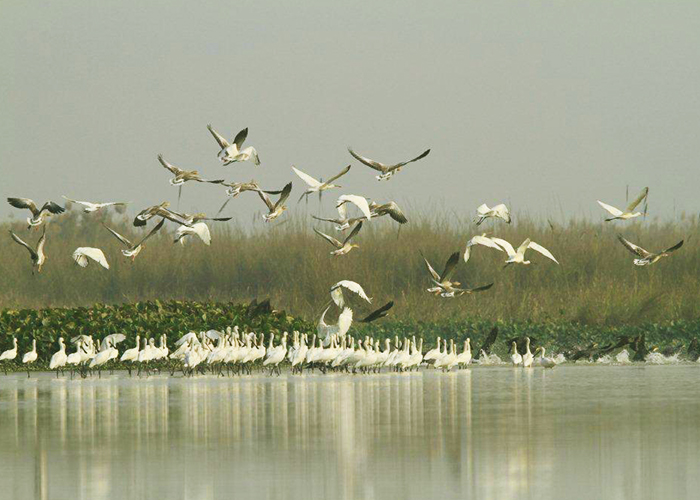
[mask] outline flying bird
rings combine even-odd
[[[389,310],[394,306],[394,302],[390,300],[390,302],[372,312],[364,318],[358,321],[364,323],[369,323],[381,318],[385,317],[389,314]]]
[[[336,247],[336,250],[332,251],[330,255],[338,256],[347,254],[354,248],[359,248],[358,244],[351,243],[351,241],[361,229],[363,223],[359,222],[348,236],[344,239],[342,243],[338,240],[326,234],[321,232],[314,228],[314,232],[325,239],[334,246]]]
[[[206,126],[221,148],[221,150],[217,155],[220,161],[225,165],[235,162],[243,162],[252,159],[255,165],[260,165],[259,155],[254,147],[249,147],[242,150],[242,146],[248,135],[248,128],[241,130],[234,139],[233,143],[229,143],[226,139],[213,129],[211,125]]]
[[[646,186],[635,200],[631,202],[624,212],[599,200],[597,201],[601,207],[614,216],[606,219],[606,221],[621,220],[625,220],[637,217],[646,214],[641,212],[632,212],[640,203],[648,197],[649,188]]]
[[[342,195],[337,199],[336,207],[341,215],[342,216],[348,214],[345,212],[341,212],[342,208],[340,207],[344,207],[346,203],[351,203],[360,209],[364,216],[368,221],[372,216],[369,204],[366,198],[356,195]]]
[[[438,274],[421,252],[421,254],[435,286],[427,289],[428,292],[438,295],[444,298],[452,298],[463,295],[487,290],[493,286],[493,283],[473,288],[458,288],[461,283],[457,281],[451,281],[455,269],[459,261],[459,251],[451,254],[446,263],[442,273]]]
[[[72,257],[79,266],[84,268],[88,266],[89,262],[88,258],[93,260],[106,269],[109,269],[109,265],[103,252],[101,249],[92,247],[78,247],[73,253]]]
[[[324,347],[329,346],[332,338],[336,338],[344,336],[348,332],[353,320],[353,311],[349,308],[345,307],[339,316],[337,324],[333,325],[326,324],[325,320],[325,316],[331,306],[330,303],[323,312],[318,322],[317,329],[318,338],[323,339],[323,343]]]
[[[627,248],[630,252],[639,257],[633,260],[634,264],[638,266],[643,266],[652,264],[664,257],[668,256],[673,252],[682,247],[684,240],[682,240],[673,246],[659,253],[652,253],[630,242],[620,235],[618,233],[618,238],[625,248]]]
[[[323,191],[343,187],[332,183],[336,180],[349,172],[351,165],[347,165],[341,172],[327,180],[322,182],[299,170],[296,167],[292,166],[292,170],[309,186],[299,199],[300,201],[311,194],[319,192],[319,194]]]
[[[224,182],[224,179],[212,180],[203,179],[197,170],[184,170],[177,167],[164,160],[163,155],[159,154],[157,158],[164,168],[170,171],[175,177],[168,182],[174,186],[180,186],[188,181],[194,181],[198,182],[220,184]]]
[[[272,203],[268,195],[264,191],[260,190],[257,191],[260,197],[269,209],[269,214],[263,214],[263,218],[265,222],[269,222],[280,216],[287,208],[284,204],[291,192],[292,186],[292,182],[289,182],[283,189],[276,203]]]
[[[550,251],[538,244],[532,241],[528,238],[520,245],[516,251],[510,243],[500,238],[491,238],[491,240],[505,250],[508,255],[508,259],[506,261],[506,266],[516,263],[527,265],[529,265],[531,262],[524,259],[525,252],[529,248],[535,250],[556,263],[559,264]]]
[[[122,249],[121,252],[124,256],[132,258],[132,263],[144,247],[144,242],[160,230],[164,223],[165,219],[162,219],[157,225],[153,227],[149,233],[136,244],[132,244],[132,242],[114,230],[105,225],[105,228],[117,238],[126,248]]]
[[[508,209],[505,204],[499,204],[493,207],[494,208],[490,208],[485,204],[481,204],[477,209],[477,216],[475,217],[475,221],[477,226],[481,224],[485,220],[488,218],[499,218],[503,220],[510,225],[511,219],[510,213]]]
[[[16,208],[25,209],[29,209],[32,215],[33,216],[27,218],[27,222],[30,228],[43,224],[45,218],[53,214],[60,214],[65,212],[64,208],[52,201],[47,202],[39,209],[33,200],[26,198],[16,198],[10,197],[6,199],[10,205]]]
[[[62,197],[68,201],[72,203],[78,204],[84,206],[83,211],[86,213],[90,213],[95,212],[107,207],[114,206],[126,206],[129,202],[103,202],[105,203],[94,202],[82,201],[71,199],[63,195]]]
[[[221,213],[230,201],[241,193],[247,191],[252,191],[256,192],[262,190],[255,180],[248,182],[236,182],[228,183],[224,182],[220,185],[227,187],[226,192],[227,198],[217,213],[217,215]],[[282,191],[263,190],[267,194],[280,194]]]
[[[204,222],[196,222],[190,226],[186,225],[182,225],[177,228],[175,243],[179,242],[184,245],[186,239],[190,236],[197,235],[206,246],[211,245],[211,236],[209,228]]]
[[[477,235],[471,238],[467,243],[463,256],[465,263],[469,260],[471,251],[471,247],[475,245],[480,245],[496,249],[500,251],[504,251],[499,245],[494,242],[492,238],[486,236],[486,232],[481,235]]]
[[[225,222],[231,220],[233,217],[207,217],[205,213],[190,214],[182,213],[171,210],[167,208],[162,208],[157,211],[157,215],[180,225],[191,226],[202,221],[208,221]]]
[[[399,207],[395,202],[392,201],[385,204],[380,205],[372,201],[369,205],[370,210],[373,218],[387,215],[400,224],[404,224],[408,222],[408,221],[404,214]]]
[[[410,160],[391,165],[384,164],[359,155],[349,147],[348,150],[353,157],[362,163],[382,173],[380,175],[376,176],[377,180],[388,180],[396,173],[400,171],[402,167],[408,164],[419,160],[425,157],[430,153],[430,149],[428,149],[416,157]]]
[[[165,209],[170,206],[170,203],[166,201],[158,205],[154,205],[140,211],[136,216],[133,221],[133,225],[138,227],[145,226],[147,221],[161,213],[163,209]]]
[[[31,247],[12,231],[10,230],[11,237],[14,241],[27,249],[30,254],[30,256],[32,263],[32,274],[34,274],[34,269],[39,274],[47,258],[44,252],[44,247],[46,239],[45,235],[46,231],[45,226],[42,234],[37,243],[36,248]]]
[[[342,280],[331,287],[330,291],[332,300],[339,308],[343,308],[345,306],[345,302],[342,289],[344,288],[357,294],[364,300],[371,304],[371,298],[369,298],[361,286],[356,282],[348,280]]]

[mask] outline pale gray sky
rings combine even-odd
[[[602,216],[596,198],[622,206],[627,183],[633,191],[650,185],[650,210],[665,218],[677,210],[700,211],[698,192],[700,160],[700,2],[637,1],[535,2],[511,1],[377,2],[155,1],[65,1],[3,0],[1,10],[0,132],[1,196],[27,196],[42,202],[65,194],[82,200],[133,200],[131,211],[178,195],[155,158],[158,152],[182,168],[199,168],[204,176],[246,181],[254,178],[270,189],[294,179],[293,204],[303,184],[290,170],[292,163],[311,175],[328,177],[350,162],[354,165],[341,191],[397,201],[419,208],[437,205],[470,213],[481,203],[510,202],[516,212]],[[205,128],[209,122],[229,137],[248,125],[249,143],[259,150],[263,164],[256,169],[250,162],[224,167],[216,161],[217,146]],[[430,157],[410,166],[388,182],[376,182],[374,172],[352,160],[345,148],[349,145],[377,160],[401,160],[432,147]],[[224,199],[221,187],[186,185],[181,209],[214,212]],[[248,193],[230,204],[230,212],[246,222],[262,204]],[[4,203],[0,217],[14,210]]]

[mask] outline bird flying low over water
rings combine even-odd
[[[331,287],[330,291],[332,300],[339,308],[343,308],[345,306],[345,302],[342,289],[344,288],[357,294],[364,300],[371,304],[371,298],[369,298],[361,286],[356,282],[348,280],[342,280]]]
[[[493,207],[494,208],[490,208],[485,204],[481,204],[477,209],[477,216],[475,217],[475,221],[477,226],[481,224],[482,222],[488,218],[500,218],[510,225],[511,221],[510,213],[505,204],[499,204]]]
[[[426,157],[430,153],[430,149],[428,149],[416,157],[410,160],[390,165],[384,164],[379,162],[362,156],[358,154],[349,147],[348,150],[353,157],[362,163],[382,173],[380,175],[376,176],[377,180],[388,180],[396,173],[400,171],[402,167],[408,164],[419,160]]]
[[[16,235],[14,232],[10,230],[11,237],[14,241],[27,249],[30,254],[30,256],[32,263],[32,274],[34,274],[34,269],[39,274],[46,260],[46,256],[44,252],[44,247],[46,239],[46,231],[45,226],[42,234],[37,243],[36,248],[33,248]]]
[[[446,263],[442,273],[438,274],[421,252],[421,254],[435,286],[427,289],[428,292],[436,294],[444,298],[451,298],[463,295],[487,290],[493,286],[493,283],[487,285],[471,288],[456,288],[462,283],[450,280],[459,261],[459,251],[451,254]]]
[[[397,204],[393,201],[380,205],[374,202],[369,203],[372,218],[380,217],[387,215],[400,224],[404,224],[408,222],[406,217]]]
[[[252,159],[255,165],[261,165],[257,151],[252,147],[241,149],[248,134],[248,128],[241,130],[234,139],[233,143],[229,143],[226,139],[213,129],[211,125],[206,126],[221,148],[221,150],[217,155],[220,161],[225,165],[235,162],[240,162]]]
[[[347,254],[354,248],[359,248],[358,244],[351,243],[351,241],[361,229],[363,223],[359,222],[354,228],[352,232],[346,237],[342,243],[338,240],[326,234],[321,232],[314,228],[314,232],[325,239],[337,248],[330,255],[338,256]]]
[[[348,173],[352,166],[348,165],[341,172],[327,180],[322,182],[299,170],[296,167],[292,166],[292,170],[309,186],[299,199],[300,202],[304,197],[308,197],[309,195],[317,192],[320,193],[323,191],[343,187],[332,183],[334,181]]]
[[[682,240],[673,246],[659,253],[652,253],[630,242],[620,235],[618,233],[618,238],[625,248],[627,248],[630,252],[639,257],[633,261],[636,266],[643,266],[653,264],[662,258],[668,256],[673,252],[682,247],[684,240]]]
[[[613,215],[613,217],[604,219],[607,221],[620,220],[625,220],[645,215],[646,209],[644,213],[640,212],[632,212],[640,203],[648,197],[649,188],[645,187],[638,197],[628,205],[624,212],[599,200],[597,201],[601,207]]]
[[[157,225],[153,227],[149,233],[136,244],[132,244],[128,239],[105,225],[105,228],[117,238],[126,248],[121,250],[123,255],[132,258],[132,263],[144,247],[144,243],[158,231],[160,230],[164,223],[165,219],[162,219]]]
[[[538,244],[532,241],[528,238],[520,245],[516,251],[510,243],[500,238],[489,238],[507,252],[508,258],[506,262],[506,266],[510,264],[518,263],[520,264],[529,265],[531,262],[524,259],[525,252],[529,248],[538,252],[550,259],[559,264],[550,251]]]
[[[273,203],[265,191],[259,190],[257,191],[260,197],[269,209],[269,213],[262,216],[265,222],[269,222],[280,216],[287,208],[284,204],[291,192],[292,186],[292,182],[289,182],[283,189],[277,202]]]
[[[109,269],[109,265],[103,252],[101,249],[92,247],[79,247],[73,252],[72,257],[79,266],[84,268],[88,266],[89,262],[88,258],[92,259],[106,269]]]
[[[359,322],[364,323],[369,323],[379,319],[385,317],[389,314],[389,310],[394,306],[394,301],[387,302],[388,303],[372,312],[368,315],[362,319],[358,320]]]
[[[112,206],[126,206],[129,202],[106,202],[102,203],[96,202],[80,201],[68,198],[64,194],[62,197],[68,201],[72,203],[78,204],[84,206],[83,211],[86,213],[90,213],[95,212],[107,207]]]
[[[486,236],[486,232],[481,235],[477,235],[471,238],[467,243],[463,256],[465,263],[469,260],[471,251],[471,247],[475,245],[480,245],[496,249],[500,251],[504,251],[499,245],[494,242],[492,238]]]
[[[27,218],[27,222],[30,228],[43,224],[45,218],[53,214],[60,214],[65,212],[64,208],[52,201],[48,201],[39,209],[33,200],[26,198],[16,198],[10,197],[6,199],[10,205],[16,208],[25,209],[29,209],[32,215],[33,216]]]

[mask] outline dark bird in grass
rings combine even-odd
[[[498,334],[498,327],[494,326],[489,333],[480,347],[478,352],[482,351],[487,354],[490,354],[492,347],[496,341]]]
[[[360,155],[355,152],[349,146],[348,151],[353,157],[365,165],[380,172],[380,175],[376,176],[377,180],[388,180],[395,174],[400,171],[402,167],[408,164],[419,160],[426,157],[430,153],[430,149],[428,149],[416,157],[410,160],[393,164],[384,164]]]
[[[357,321],[363,323],[369,323],[387,316],[389,314],[389,310],[394,306],[394,302],[392,300],[383,306],[377,309],[364,318]]]
[[[689,344],[686,352],[690,360],[695,361],[700,358],[700,343],[697,338],[693,338]]]
[[[639,257],[633,261],[636,266],[643,266],[653,264],[662,258],[668,256],[673,252],[682,247],[684,240],[682,240],[673,246],[659,253],[652,253],[630,242],[620,235],[618,233],[618,238],[625,248],[626,248],[633,254]]]
[[[576,361],[582,359],[590,359],[592,355],[598,348],[598,343],[592,341],[587,347],[583,348],[579,347],[575,347],[565,353],[565,359],[572,361]]]
[[[16,208],[30,210],[32,216],[27,218],[27,221],[29,228],[38,226],[44,223],[45,218],[53,214],[60,214],[65,212],[65,209],[53,201],[48,201],[39,209],[33,200],[26,198],[18,198],[10,197],[6,199],[10,205]]]
[[[646,334],[642,333],[633,340],[631,347],[635,352],[632,358],[632,361],[645,361],[646,357],[651,351],[646,347],[645,339],[645,335]]]

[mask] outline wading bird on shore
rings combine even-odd
[[[333,237],[321,232],[314,228],[314,232],[325,239],[337,249],[333,251],[332,250],[331,255],[336,256],[344,255],[350,252],[354,248],[359,248],[358,244],[351,243],[351,241],[361,229],[363,223],[359,222],[353,229],[351,233],[341,242]]]
[[[38,226],[44,223],[45,218],[53,214],[60,214],[65,212],[64,208],[52,201],[48,201],[39,209],[33,200],[26,198],[15,198],[11,197],[6,199],[10,205],[17,208],[30,210],[32,216],[26,219],[29,226],[29,228]]]
[[[299,199],[299,203],[305,197],[308,199],[309,194],[317,193],[321,194],[323,191],[343,187],[332,183],[334,181],[348,173],[352,166],[348,165],[341,172],[327,180],[322,182],[299,170],[296,167],[292,166],[292,170],[309,186]]]
[[[71,199],[64,195],[61,196],[69,202],[81,205],[83,206],[83,211],[86,213],[90,213],[95,212],[107,207],[114,206],[126,206],[129,202],[106,202],[102,203],[98,202],[94,202],[82,201]]]
[[[261,165],[257,151],[252,146],[241,150],[242,146],[248,135],[248,128],[243,129],[237,134],[232,143],[229,143],[226,139],[213,129],[211,125],[206,126],[221,148],[217,156],[220,161],[225,165],[235,162],[240,162],[252,159],[255,165]]]
[[[400,171],[402,167],[408,164],[419,160],[426,157],[430,153],[430,149],[428,149],[416,157],[410,160],[390,165],[384,164],[379,162],[362,156],[358,154],[349,147],[348,150],[353,157],[365,165],[382,173],[375,178],[378,180],[388,180],[395,174]]]
[[[628,205],[625,211],[620,210],[597,199],[597,201],[601,207],[613,215],[613,217],[604,219],[607,221],[622,220],[626,220],[644,215],[645,215],[646,209],[645,212],[632,212],[640,203],[648,197],[649,188],[645,187],[638,197]]]
[[[490,208],[485,204],[481,204],[477,209],[477,215],[475,218],[476,225],[478,226],[488,218],[499,218],[503,220],[510,225],[511,219],[510,213],[508,209],[505,204],[499,204],[491,208]]]
[[[287,208],[284,204],[291,192],[292,186],[292,182],[289,182],[283,189],[277,202],[273,203],[269,197],[264,191],[260,190],[257,191],[260,197],[266,205],[268,207],[269,213],[262,216],[265,222],[270,222],[280,216]]]
[[[524,259],[525,252],[529,248],[535,250],[556,263],[559,264],[550,251],[538,244],[532,241],[528,238],[520,245],[516,251],[510,243],[505,240],[498,238],[491,238],[491,240],[500,246],[509,255],[505,265],[507,266],[511,264],[520,264],[529,265],[531,262]]]
[[[88,266],[89,262],[88,258],[93,260],[106,269],[109,269],[109,265],[103,252],[101,249],[92,247],[79,247],[73,252],[72,257],[79,266],[84,268]]]
[[[121,252],[125,257],[131,257],[132,263],[144,247],[144,243],[159,230],[160,230],[164,223],[164,219],[162,219],[157,225],[153,227],[149,233],[136,244],[132,244],[130,240],[105,225],[105,228],[117,238],[126,248],[122,249]]]
[[[552,368],[556,366],[556,361],[552,358],[547,358],[545,355],[545,348],[541,346],[536,349],[536,353],[541,351],[541,355],[538,359],[538,364],[545,368]]]
[[[52,355],[49,366],[49,370],[55,370],[58,378],[59,370],[65,366],[67,361],[66,348],[63,337],[59,337],[59,350]]]
[[[22,363],[26,365],[28,378],[30,377],[29,370],[29,364],[35,362],[37,358],[36,343],[36,339],[32,339],[32,350],[24,354],[22,359]]]
[[[618,238],[625,248],[627,248],[630,252],[639,257],[633,261],[636,266],[643,266],[653,264],[662,258],[668,256],[673,252],[682,247],[684,240],[682,240],[673,246],[659,253],[652,253],[630,242],[620,235],[618,233]]]
[[[39,274],[47,258],[44,252],[44,247],[46,239],[46,231],[45,226],[42,235],[38,241],[35,249],[30,246],[20,238],[14,232],[10,230],[10,233],[13,240],[27,249],[30,254],[30,256],[32,263],[32,274],[34,274],[34,269]]]
[[[3,351],[0,355],[0,361],[4,361],[7,362],[12,361],[17,358],[18,348],[18,344],[17,339],[13,336],[13,348]],[[6,364],[8,363],[3,363],[4,371],[7,376],[7,371]]]

